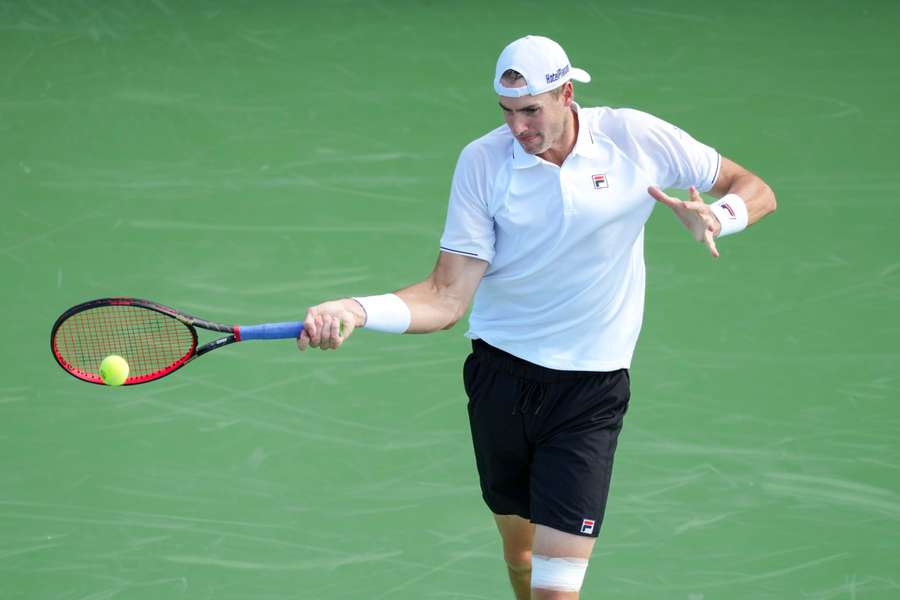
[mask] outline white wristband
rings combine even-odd
[[[411,313],[406,303],[396,294],[385,294],[383,295],[353,298],[363,307],[366,313],[366,320],[364,328],[382,332],[402,334],[409,328],[411,321]]]
[[[711,204],[710,207],[712,211],[718,219],[721,225],[720,231],[717,237],[721,237],[739,232],[746,228],[748,223],[748,214],[745,202],[739,195],[732,193],[724,196]]]

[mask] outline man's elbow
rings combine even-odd
[[[776,197],[774,191],[768,184],[764,184],[765,186],[765,191],[767,199],[766,214],[774,213],[777,208],[777,202]]]
[[[776,210],[777,206],[777,202],[775,194],[772,188],[762,179],[755,176],[755,184],[750,193],[752,200],[752,209],[750,209],[750,223],[754,223],[760,220]]]
[[[460,321],[462,317],[455,317],[451,319],[440,329],[443,330],[449,330],[451,329]]]
[[[449,319],[446,325],[441,330],[448,330],[453,328],[459,321],[463,319],[468,308],[468,306],[460,303],[453,307],[452,310],[448,311]]]

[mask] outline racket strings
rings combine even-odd
[[[139,377],[156,373],[184,360],[193,352],[195,341],[191,330],[184,324],[170,316],[140,307],[123,305],[113,305],[93,308],[74,314],[61,324],[56,334],[56,347],[59,357],[68,364],[68,368],[94,375],[98,374],[100,362],[107,356],[113,354],[122,356],[129,363],[130,377]]]

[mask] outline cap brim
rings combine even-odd
[[[591,76],[585,71],[583,69],[572,67],[569,74],[570,79],[584,83],[587,83],[591,81]]]

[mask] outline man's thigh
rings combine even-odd
[[[591,537],[597,537],[605,513],[618,438],[630,397],[627,371],[600,373],[567,386],[558,386],[555,402],[549,406],[547,416],[542,422],[530,467],[530,518],[534,523],[566,533]]]
[[[528,520],[516,515],[502,515],[494,514],[494,518],[503,542],[504,559],[511,565],[527,565],[530,567],[531,554],[534,538],[535,526]]]
[[[530,515],[530,488],[529,471],[531,462],[532,446],[525,433],[521,414],[517,414],[516,408],[521,400],[525,382],[498,369],[492,364],[489,357],[473,354],[467,359],[464,371],[464,380],[469,398],[468,412],[475,456],[483,498],[492,513],[502,515],[518,515],[527,519]]]
[[[589,559],[597,538],[568,533],[542,525],[535,525],[532,547],[533,554],[554,558],[576,558]]]

